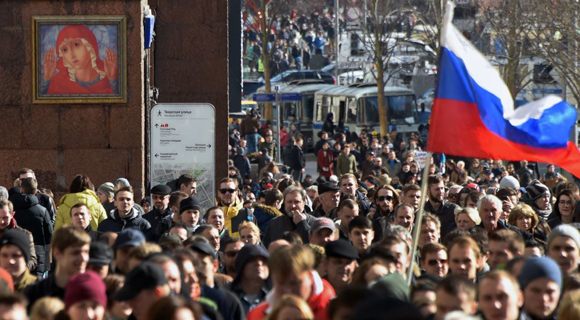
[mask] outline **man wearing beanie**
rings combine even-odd
[[[553,229],[548,238],[547,255],[555,261],[559,265],[562,272],[566,277],[574,273],[577,273],[580,262],[580,232],[574,226],[567,224],[562,224]]]
[[[37,281],[37,277],[31,274],[27,264],[30,259],[30,241],[28,237],[25,233],[15,229],[11,229],[4,232],[0,238],[0,266],[8,271],[12,277],[14,284],[15,290],[19,292],[23,290],[27,286],[32,284]]]
[[[153,242],[157,242],[162,234],[169,230],[163,230],[168,227],[162,228],[162,220],[169,216],[172,216],[172,212],[169,206],[169,201],[171,190],[169,186],[162,184],[154,186],[151,190],[152,210],[142,216],[151,224],[151,228],[149,234],[147,235],[149,240]]]
[[[534,257],[526,260],[520,272],[518,279],[524,298],[524,303],[521,318],[526,319],[542,320],[547,319],[557,319],[554,314],[559,302],[560,294],[562,286],[562,274],[559,267],[551,258],[545,257]]]
[[[231,291],[237,295],[244,309],[244,314],[247,314],[249,310],[256,306],[264,300],[271,287],[269,279],[269,271],[268,262],[269,254],[262,246],[250,245],[245,245],[239,252],[235,260],[235,269],[238,271],[231,285]]]
[[[114,192],[115,186],[110,182],[106,182],[102,184],[97,188],[97,195],[107,214],[108,216],[111,212],[111,211],[115,209],[114,200]]]
[[[95,273],[91,271],[76,275],[69,281],[66,287],[64,299],[65,305],[65,311],[71,320],[85,320],[88,313],[94,315],[89,319],[96,320],[104,320],[107,303],[106,287],[102,279]]]
[[[17,225],[14,215],[13,205],[10,201],[6,199],[7,200],[0,200],[0,237],[5,231],[14,229],[22,232],[26,234],[29,240],[30,244],[29,253],[30,251],[30,258],[27,263],[27,267],[31,272],[35,271],[37,264],[37,258],[34,244],[34,240],[31,232]]]
[[[180,203],[179,210],[179,220],[185,227],[188,232],[188,235],[190,235],[199,227],[200,213],[201,208],[200,205],[196,199],[192,197],[184,198]]]

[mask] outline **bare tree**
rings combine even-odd
[[[534,54],[542,58],[558,72],[561,84],[565,86],[569,94],[574,97],[576,105],[580,100],[580,78],[579,59],[578,52],[580,48],[580,28],[578,15],[580,14],[580,2],[577,0],[553,0],[549,2],[541,0],[528,0],[531,13],[526,23],[526,27],[529,38],[529,45]]]

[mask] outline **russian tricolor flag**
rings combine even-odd
[[[431,117],[428,145],[427,149],[434,152],[477,158],[511,160],[525,160],[551,163],[561,167],[580,178],[580,153],[574,143],[568,141],[570,132],[577,119],[576,110],[557,96],[551,96],[514,108],[514,101],[507,87],[496,70],[486,59],[452,24],[454,4],[448,1],[441,34],[441,52],[438,84]]]

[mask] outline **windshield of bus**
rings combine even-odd
[[[389,107],[388,117],[390,122],[394,124],[401,124],[405,123],[405,118],[414,117],[415,104],[413,95],[398,95],[394,96],[385,96],[385,102]],[[378,100],[376,96],[364,97],[365,116],[367,124],[374,124],[379,123]]]

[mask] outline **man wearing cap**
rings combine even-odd
[[[134,229],[127,229],[120,232],[118,236],[113,245],[113,249],[115,252],[115,256],[114,263],[115,271],[119,273],[125,274],[129,272],[129,261],[128,256],[129,252],[132,248],[137,247],[143,245],[146,241],[145,237],[141,231]]]
[[[105,317],[105,312],[107,305],[107,298],[105,282],[94,272],[88,271],[74,276],[66,286],[64,299],[65,305],[65,310],[70,320],[83,320],[87,319],[87,315],[91,315],[90,320],[103,320]]]
[[[130,228],[138,229],[143,232],[147,232],[151,228],[151,224],[143,218],[141,212],[135,208],[133,188],[129,187],[123,187],[115,192],[115,202],[116,208],[107,219],[101,222],[98,227],[98,232],[114,232],[118,233],[125,229]]]
[[[96,241],[91,243],[90,248],[89,255],[89,259],[87,269],[94,271],[96,273],[103,279],[109,274],[110,265],[113,259],[113,250],[105,243]]]
[[[37,277],[31,274],[27,264],[30,259],[30,250],[31,242],[26,233],[16,229],[11,229],[3,232],[3,233],[0,237],[0,267],[6,269],[12,277],[16,291],[21,292],[25,287],[34,283],[37,279]]]
[[[270,290],[268,261],[269,255],[267,251],[262,246],[250,245],[245,245],[239,252],[235,260],[235,267],[237,273],[229,289],[236,294],[242,304],[244,310],[244,314],[248,314],[249,310],[256,306],[263,301]]]
[[[162,184],[154,186],[151,190],[151,198],[153,202],[153,209],[142,217],[152,225],[147,235],[149,240],[153,242],[157,242],[160,236],[164,233],[168,231],[171,226],[169,225],[165,225],[161,222],[168,221],[171,221],[166,218],[172,216],[172,212],[169,206],[169,201],[171,190],[169,186]]]
[[[445,195],[445,185],[441,176],[435,175],[428,176],[428,200],[425,206],[425,211],[429,212],[437,216],[441,222],[441,236],[444,237],[450,232],[456,228],[455,219],[455,209],[458,207],[454,203],[448,202]]]
[[[34,272],[37,264],[37,260],[33,237],[31,232],[25,229],[18,226],[14,218],[14,214],[13,205],[9,200],[5,199],[0,201],[0,236],[6,231],[14,229],[21,231],[26,234],[29,240],[30,246],[29,250],[30,258],[27,262],[27,266],[30,271]]]
[[[329,242],[337,240],[336,226],[332,220],[325,217],[315,218],[311,227],[310,232],[309,243],[323,247]]]
[[[518,279],[524,298],[524,304],[522,310],[522,319],[556,319],[555,312],[559,302],[562,285],[562,274],[558,265],[551,258],[545,257],[533,257],[526,260],[520,272]]]
[[[143,262],[128,273],[125,279],[124,286],[118,291],[114,297],[118,301],[126,301],[131,306],[133,313],[129,319],[143,320],[147,318],[147,313],[150,307],[157,301],[162,298],[170,295],[171,291],[163,271],[158,265],[150,262]]]
[[[336,209],[340,201],[340,190],[337,184],[329,181],[326,181],[318,185],[319,201],[320,205],[316,208],[312,214],[316,217],[328,217],[332,219],[336,217]]]
[[[244,319],[244,310],[241,303],[233,293],[228,290],[222,288],[217,285],[215,277],[219,264],[217,252],[211,246],[208,242],[200,239],[196,239],[189,245],[197,258],[196,271],[203,275],[202,292],[202,296],[213,301],[218,305],[218,309],[224,319]]]
[[[342,291],[349,285],[352,280],[352,276],[358,265],[357,260],[359,257],[357,250],[351,243],[345,240],[340,239],[326,244],[325,249],[324,270],[327,272],[325,277],[338,294]]]
[[[85,272],[89,258],[90,240],[90,236],[83,231],[71,226],[66,226],[56,231],[52,238],[51,249],[56,265],[54,272],[49,274],[48,277],[32,285],[25,288],[24,292],[29,302],[30,307],[39,299],[45,296],[51,296],[63,299],[65,294],[65,288],[70,279],[77,274]]]
[[[580,231],[571,225],[564,224],[558,226],[552,230],[548,239],[547,251],[547,255],[554,260],[559,265],[562,272],[566,276],[568,276],[578,272],[580,261]]]

